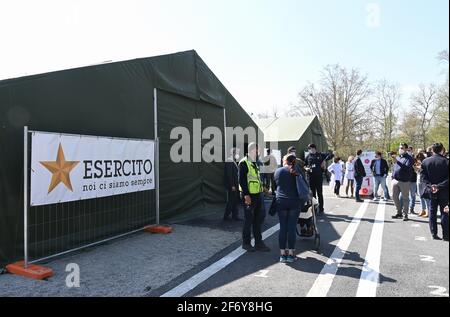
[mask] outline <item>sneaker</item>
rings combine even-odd
[[[409,219],[407,215],[406,215],[403,217],[403,221],[408,221]]]
[[[410,214],[416,214],[414,210],[410,210]]]
[[[286,259],[286,263],[294,263],[296,260],[297,259],[296,256],[292,255],[288,255]]]
[[[421,217],[424,218],[428,218],[428,212],[424,212],[426,213]]]
[[[374,197],[372,201],[377,201],[381,200],[377,197],[375,197],[375,199]]]
[[[287,255],[281,255],[279,261],[281,263],[286,263],[287,261]]]
[[[392,218],[393,219],[401,219],[402,218],[402,214],[395,214],[397,215],[393,215]]]
[[[441,240],[443,239],[438,236],[438,235],[434,235],[431,237],[435,240]]]
[[[361,203],[363,203],[365,201],[361,199],[357,199],[356,202]]]
[[[246,250],[248,252],[254,252],[255,250],[255,248],[250,244],[243,244],[242,247],[242,249]]]
[[[443,238],[443,242],[444,241],[448,242],[449,241],[449,237],[448,236],[444,236]]]
[[[270,248],[266,246],[262,241],[261,243],[255,244],[255,248],[253,248],[257,251],[264,252],[270,252]]]
[[[384,202],[388,201],[388,198],[383,198],[383,200]]]
[[[421,211],[418,216],[419,217],[423,217],[426,213],[426,211]]]

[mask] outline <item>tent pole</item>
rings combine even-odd
[[[226,110],[224,107],[223,111],[224,129],[224,163],[227,159],[228,152],[227,135],[227,131],[226,126],[227,128],[226,121]]]
[[[159,189],[159,142],[158,131],[157,108],[157,90],[158,89],[154,88],[154,127],[155,149],[155,179],[156,201],[156,224],[159,225],[160,223],[160,212]]]
[[[23,213],[24,211],[24,269],[28,268],[28,126],[24,126],[24,164],[23,162],[24,169],[23,192],[24,208]]]

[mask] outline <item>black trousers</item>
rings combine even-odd
[[[265,216],[262,196],[259,194],[254,195],[250,195],[251,199],[251,205],[248,207],[243,199],[244,209],[244,216],[243,239],[243,244],[250,244],[251,240],[251,234],[253,231],[253,236],[255,239],[255,245],[260,244],[262,241],[261,227]]]
[[[441,218],[441,225],[442,229],[443,237],[448,239],[449,235],[449,214],[444,212],[444,208],[448,205],[448,198],[444,199],[431,199],[431,203],[429,217],[429,224],[430,230],[432,235],[438,235],[437,216],[437,212],[440,208]]]
[[[334,193],[337,195],[339,195],[340,188],[341,184],[339,180],[336,180],[335,182]]]
[[[318,176],[319,175],[310,175],[310,179],[309,180],[310,184],[310,188],[312,192],[313,197],[317,198],[319,203],[319,211],[321,214],[324,210],[323,189],[323,180],[322,175]]]
[[[239,191],[235,190],[237,191],[228,190],[227,195],[228,198],[224,215],[224,219],[230,216],[231,213],[232,217],[233,218],[237,218],[239,213]]]

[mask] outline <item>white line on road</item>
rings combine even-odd
[[[417,227],[416,228],[421,226],[418,224],[412,224],[411,226],[413,227]]]
[[[421,236],[416,236],[415,239],[415,241],[427,241],[425,237]]]
[[[338,269],[338,267],[342,260],[354,236],[362,218],[364,215],[370,203],[366,200],[360,207],[345,231],[334,250],[332,254],[322,269],[308,293],[306,297],[325,297],[327,294],[331,286]]]
[[[421,259],[421,261],[428,262],[435,262],[434,258],[433,256],[423,255],[419,255],[419,256]]]
[[[221,259],[209,266],[174,288],[165,293],[160,296],[162,297],[180,297],[184,295],[215,274],[230,264],[247,252],[241,248],[243,247],[239,247]],[[279,223],[267,230],[262,234],[263,240],[269,237],[275,233],[279,230]]]
[[[267,275],[269,271],[270,270],[261,270],[260,269],[259,274],[253,275],[256,277],[260,277],[265,278],[269,277]]]
[[[365,259],[361,274],[358,288],[356,296],[359,297],[376,297],[377,288],[379,284],[379,276],[380,262],[382,247],[383,232],[385,215],[385,202],[380,202],[378,206],[373,227],[371,234]]]

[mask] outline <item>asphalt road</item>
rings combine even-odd
[[[431,240],[427,220],[411,215],[409,222],[390,218],[395,213],[392,201],[386,203],[367,200],[363,203],[357,203],[351,198],[336,198],[327,193],[325,203],[325,215],[318,218],[318,226],[321,236],[321,248],[319,253],[314,250],[314,242],[310,239],[298,238],[296,248],[298,260],[292,264],[279,263],[277,219],[268,215],[264,228],[266,235],[265,243],[272,249],[269,253],[258,252],[246,253],[241,250],[238,243],[231,245],[220,254],[197,269],[173,281],[150,296],[217,296],[230,297],[255,296],[297,297],[310,296],[350,297],[359,296],[395,296],[434,297],[449,296],[449,242]],[[421,207],[417,204],[416,211]]]

